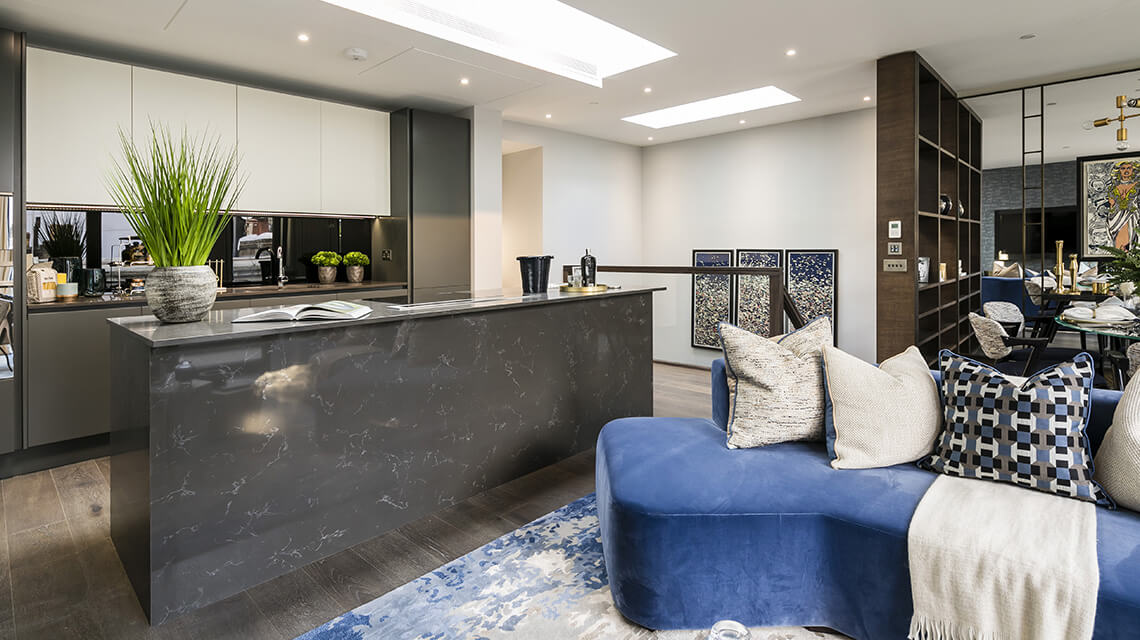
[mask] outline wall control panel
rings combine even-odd
[[[907,260],[903,259],[883,259],[883,272],[907,272]]]

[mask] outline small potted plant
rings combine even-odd
[[[85,245],[85,232],[82,214],[60,214],[50,213],[44,216],[44,225],[39,232],[41,245],[52,258],[52,266],[57,272],[66,274],[67,282],[76,282]]]
[[[364,253],[357,251],[348,252],[344,257],[344,262],[346,266],[346,272],[348,281],[352,283],[362,283],[364,272],[363,267],[370,265],[370,258]]]
[[[230,224],[231,212],[244,185],[245,177],[240,171],[236,148],[222,144],[219,137],[191,137],[184,129],[180,135],[174,135],[164,126],[151,124],[150,139],[137,145],[128,132],[120,129],[121,155],[107,178],[110,195],[146,248],[156,267],[146,276],[146,300],[153,314],[165,322],[190,322],[204,319],[215,302],[217,283],[214,272],[207,264],[210,253],[225,228]]]
[[[341,256],[335,252],[331,251],[320,251],[312,256],[309,262],[318,268],[318,279],[321,284],[328,284],[332,283],[336,280],[337,266],[341,264],[342,260]]]
[[[1132,296],[1140,286],[1140,247],[1134,246],[1128,249],[1121,249],[1109,246],[1102,246],[1101,249],[1107,252],[1113,257],[1111,261],[1104,263],[1101,268],[1102,273],[1108,275],[1112,284],[1117,285],[1122,295],[1126,300]]]

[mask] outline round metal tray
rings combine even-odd
[[[608,290],[608,286],[604,284],[596,284],[598,285],[586,286],[581,286],[575,287],[568,285],[561,285],[559,288],[560,292],[571,293],[593,293],[604,292]]]

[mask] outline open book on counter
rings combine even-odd
[[[234,323],[244,322],[297,321],[306,320],[340,320],[357,319],[368,315],[372,310],[370,306],[339,300],[332,300],[316,304],[300,304],[264,310],[235,318]]]

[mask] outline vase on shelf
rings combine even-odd
[[[925,284],[929,282],[930,261],[930,257],[917,257],[917,266],[918,282],[921,284]]]
[[[939,213],[943,215],[949,215],[954,207],[951,198],[946,194],[940,194],[939,199],[940,204],[939,207]]]
[[[346,268],[346,276],[349,283],[361,283],[363,280],[364,271],[362,265],[348,265]]]
[[[337,268],[334,266],[317,266],[319,284],[330,284],[336,281]]]

